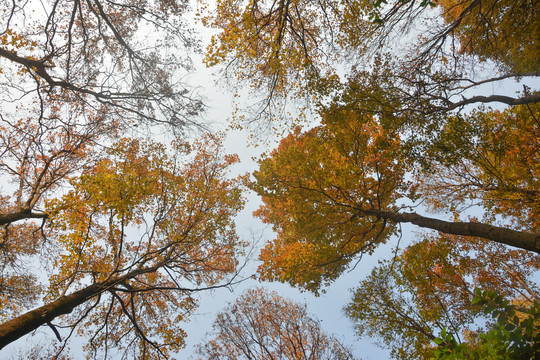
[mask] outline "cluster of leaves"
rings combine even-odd
[[[355,82],[368,83],[364,75],[360,80],[355,69],[368,70],[371,78],[378,73],[373,89],[389,84],[384,93],[377,96],[397,98],[401,102],[396,110],[420,112],[425,116],[435,110],[460,108],[469,103],[502,101],[508,103],[524,101],[512,96],[471,97],[465,90],[478,88],[485,83],[497,83],[505,78],[538,77],[539,59],[537,40],[540,29],[536,20],[538,11],[535,1],[523,0],[518,2],[494,0],[483,2],[473,0],[439,1],[396,0],[388,1],[323,1],[297,0],[291,1],[221,1],[206,15],[205,23],[220,30],[207,49],[206,60],[208,66],[222,65],[223,74],[236,91],[241,83],[260,96],[258,106],[251,107],[251,115],[248,120],[267,118],[276,128],[275,119],[288,116],[280,111],[288,99],[304,99],[326,105],[326,97],[338,91],[349,91],[350,84],[339,84],[339,75],[345,71],[345,76]],[[478,79],[479,62],[496,67],[503,76],[488,75]],[[382,70],[377,59],[390,55],[398,59]]]
[[[418,151],[422,147],[418,146],[412,151],[417,153],[424,170],[418,177],[421,184],[420,189],[433,210],[452,211],[456,213],[464,211],[468,205],[478,204],[486,210],[485,220],[492,222],[498,216],[502,216],[511,222],[514,228],[535,232],[539,232],[540,204],[539,200],[540,176],[540,124],[538,120],[540,113],[540,104],[532,104],[527,106],[517,106],[501,111],[478,109],[466,115],[459,114],[450,116],[430,141],[424,144],[426,151]]]
[[[260,269],[264,279],[281,280],[316,292],[322,284],[335,279],[355,256],[362,252],[368,253],[394,233],[395,225],[377,217],[378,212],[388,209],[406,190],[404,175],[407,167],[402,158],[399,138],[384,131],[378,123],[369,117],[360,120],[355,112],[343,112],[336,115],[332,124],[315,128],[305,133],[298,131],[281,141],[280,148],[261,161],[252,188],[262,196],[264,204],[256,213],[263,221],[273,225],[278,237],[264,248],[260,256],[264,263]]]
[[[377,245],[385,242],[395,231],[397,223],[411,223],[448,234],[474,236],[538,252],[536,228],[538,209],[538,130],[534,112],[537,106],[519,107],[503,112],[475,112],[464,121],[463,116],[449,117],[443,128],[420,147],[414,145],[417,139],[402,141],[397,133],[386,130],[373,116],[352,110],[335,108],[323,114],[324,124],[305,132],[298,130],[284,139],[276,150],[262,160],[251,187],[262,196],[264,204],[255,214],[272,225],[278,236],[260,253],[264,264],[259,268],[263,278],[283,281],[317,292],[320,286],[338,277],[351,261],[360,254],[372,252]],[[407,199],[410,204],[420,199],[432,205],[433,210],[451,212],[458,221],[448,222],[423,216],[413,212],[402,212],[406,207],[397,204]],[[459,212],[478,201],[486,210],[485,224],[473,219],[459,219]],[[515,222],[515,230],[492,224],[498,214]],[[414,167],[416,175],[412,180],[405,175]],[[522,132],[526,133],[530,142],[520,142]],[[495,133],[491,131],[495,126],[501,131]]]
[[[526,309],[521,309],[493,291],[477,289],[471,303],[483,309],[484,314],[492,316],[496,321],[489,331],[479,334],[478,340],[473,343],[458,343],[453,335],[443,330],[440,336],[434,339],[435,343],[440,345],[434,351],[435,359],[442,359],[533,359],[540,356],[538,345],[540,341],[540,308],[537,300]]]
[[[442,0],[437,2],[443,10],[442,14],[448,24],[455,24],[454,28],[460,45],[459,52],[477,56],[481,61],[493,60],[502,68],[507,71],[518,73],[537,72],[540,66],[539,51],[536,41],[529,40],[540,35],[540,28],[537,19],[539,10],[532,0],[522,0],[513,2],[499,1],[490,1],[486,3],[478,1]]]
[[[334,11],[326,12],[325,16],[318,5],[309,0],[300,0],[286,1],[278,0],[266,2],[262,1],[220,0],[215,3],[215,7],[203,17],[204,24],[210,27],[218,28],[221,32],[213,37],[206,53],[205,62],[209,67],[224,63],[228,69],[224,76],[236,84],[231,88],[237,88],[236,83],[244,83],[253,94],[262,95],[247,120],[252,124],[254,119],[261,120],[261,114],[271,114],[281,110],[289,96],[296,99],[308,98],[315,93],[308,90],[308,84],[317,79],[320,73],[325,73],[325,77],[333,78],[336,74],[331,65],[335,59],[332,49],[332,36],[324,31],[319,22],[321,21],[330,28],[335,22]],[[337,5],[341,1],[329,1],[328,4]]]
[[[2,293],[2,316],[8,318],[18,315],[39,299],[42,290],[36,277],[31,271],[32,263],[41,263],[30,259],[45,258],[42,255],[54,250],[46,240],[44,222],[47,216],[43,206],[44,200],[67,185],[69,178],[75,176],[89,167],[101,156],[101,150],[94,145],[103,138],[113,139],[121,128],[115,121],[107,121],[99,111],[89,111],[76,102],[68,105],[70,111],[64,116],[61,109],[66,108],[61,97],[51,96],[46,108],[36,114],[34,107],[19,106],[17,110],[19,117],[13,121],[8,117],[2,117],[0,124],[0,147],[1,151],[0,172],[5,183],[1,197],[0,216],[2,243],[2,277],[1,281]],[[29,221],[23,222],[27,219],[41,219],[41,222]]]

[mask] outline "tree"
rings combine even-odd
[[[125,1],[117,2],[93,0],[78,1],[49,1],[29,1],[22,3],[1,3],[0,10],[6,19],[0,28],[0,71],[2,94],[0,100],[3,110],[1,117],[2,145],[2,172],[19,182],[17,193],[0,208],[0,225],[8,225],[25,219],[44,218],[45,214],[33,210],[46,194],[57,188],[65,179],[83,168],[83,163],[92,161],[91,150],[97,156],[96,148],[113,140],[117,134],[141,123],[148,125],[167,124],[173,133],[179,133],[188,124],[195,124],[194,117],[203,110],[202,103],[185,84],[175,80],[181,73],[191,69],[189,54],[197,48],[197,40],[181,18],[189,8],[184,1]],[[171,49],[186,50],[182,56]]]
[[[439,6],[447,25],[443,32],[431,39],[427,50],[434,50],[441,47],[446,38],[452,38],[451,32],[457,38],[459,45],[458,53],[474,55],[482,61],[491,60],[507,72],[522,73],[522,74],[538,72],[540,68],[538,42],[528,40],[540,34],[540,29],[535,18],[539,15],[537,5],[534,1],[524,0],[515,2],[499,1],[492,0],[487,2],[455,0],[433,2]],[[387,19],[392,17],[391,10],[387,14]]]
[[[529,35],[535,36],[539,30],[535,20],[538,11],[537,4],[532,1],[524,0],[515,2],[495,0],[483,1],[469,0],[401,1],[384,0],[371,3],[355,1],[351,6],[358,12],[368,13],[370,20],[379,25],[372,36],[365,32],[356,37],[361,44],[372,44],[385,45],[391,42],[392,33],[396,31],[407,33],[426,15],[430,27],[429,31],[422,31],[425,35],[419,38],[414,47],[416,54],[411,57],[416,66],[422,62],[429,62],[441,57],[453,61],[467,61],[462,55],[472,55],[482,62],[491,60],[503,71],[525,74],[529,72],[535,73],[539,70],[537,41],[529,41]],[[436,22],[435,15],[443,18],[444,22]],[[527,55],[519,57],[520,52]]]
[[[14,317],[0,325],[0,344],[3,346],[47,324],[60,340],[67,340],[77,332],[85,335],[88,340],[87,351],[97,357],[108,357],[116,349],[141,357],[164,358],[183,347],[185,334],[180,323],[197,305],[191,294],[216,286],[225,286],[230,280],[224,280],[228,274],[234,274],[241,244],[234,230],[233,216],[244,206],[241,194],[242,178],[226,179],[227,168],[238,159],[234,156],[223,156],[218,139],[207,137],[191,145],[180,142],[174,143],[172,154],[168,154],[164,145],[132,139],[122,139],[108,149],[101,159],[70,180],[72,189],[59,198],[47,200],[44,213],[49,221],[42,229],[47,243],[56,251],[49,253],[52,271],[45,294],[45,304],[28,312],[18,309]],[[68,329],[66,339],[61,338],[59,327]]]
[[[54,0],[0,3],[3,20],[0,30],[0,78],[2,113],[0,117],[0,175],[3,183],[0,208],[0,347],[47,324],[59,340],[67,340],[58,347],[60,352],[66,348],[68,339],[78,332],[86,334],[88,352],[96,357],[109,357],[114,348],[145,357],[161,358],[182,347],[185,335],[179,323],[197,305],[191,294],[215,286],[226,286],[234,275],[241,243],[235,234],[232,219],[244,203],[240,194],[243,178],[227,179],[227,169],[237,158],[221,154],[219,138],[207,137],[192,145],[179,141],[169,147],[138,139],[119,139],[141,124],[154,128],[165,124],[174,135],[180,135],[188,124],[203,127],[194,120],[204,107],[197,94],[180,80],[192,67],[190,55],[198,49],[197,39],[182,18],[190,7],[185,1],[162,1]],[[46,274],[37,274],[34,267],[39,263],[49,270]]]
[[[0,28],[1,119],[0,172],[15,188],[13,192],[10,186],[3,188],[0,221],[2,227],[2,283],[3,295],[10,293],[9,301],[15,301],[16,294],[29,293],[31,276],[25,273],[24,256],[36,253],[43,244],[40,227],[36,222],[24,220],[48,218],[43,209],[43,200],[66,184],[69,177],[76,175],[99,160],[100,146],[113,142],[119,133],[139,124],[169,124],[171,130],[178,133],[188,124],[194,124],[194,116],[203,111],[202,103],[187,85],[174,79],[191,68],[189,54],[197,48],[197,40],[181,18],[189,8],[184,2],[172,1],[55,1],[2,2],[0,9],[4,20]],[[185,56],[175,55],[173,49],[183,49]]]
[[[262,198],[263,204],[256,213],[264,222],[272,224],[277,237],[262,250],[260,257],[264,262],[259,269],[263,279],[284,281],[316,292],[324,284],[338,277],[353,259],[372,251],[397,231],[399,223],[410,223],[447,234],[477,237],[536,252],[540,251],[540,236],[531,225],[524,231],[497,224],[496,220],[488,216],[483,224],[476,219],[458,219],[459,212],[454,212],[453,203],[444,201],[440,195],[446,192],[455,196],[453,202],[466,201],[453,190],[472,186],[467,177],[477,174],[479,179],[496,179],[496,174],[488,172],[492,168],[482,167],[481,158],[473,149],[456,145],[462,151],[448,171],[447,182],[438,181],[439,188],[433,187],[434,181],[445,177],[445,173],[438,170],[433,173],[427,168],[416,168],[416,180],[407,175],[417,163],[414,152],[418,147],[409,148],[396,132],[386,131],[372,116],[346,109],[325,114],[324,124],[305,132],[297,131],[284,139],[276,150],[260,161],[259,170],[254,173],[255,181],[250,185]],[[414,208],[416,202],[427,202],[438,203],[439,208],[454,213],[455,221],[446,221],[403,210]],[[464,143],[474,140],[488,156],[491,150],[485,143],[500,146],[504,155],[507,147],[520,146],[510,135],[491,144],[492,138],[483,138],[477,133],[470,137],[460,131]],[[486,189],[487,204],[482,203],[484,194],[466,193],[488,208],[503,209],[511,205],[506,198],[499,199]],[[509,170],[502,170],[527,189],[526,178],[521,178],[517,170],[520,158],[509,154],[502,157],[507,164]],[[500,192],[523,194],[520,190],[514,191],[510,184],[501,183]],[[539,202],[532,183],[533,211]],[[534,167],[523,172],[537,179]],[[514,204],[518,218],[521,206],[526,208],[527,204]],[[469,167],[461,173],[455,172],[464,164]],[[505,211],[505,215],[512,219],[513,213]],[[435,159],[427,164],[439,165]],[[408,205],[399,205],[407,199]],[[470,149],[472,155],[463,154]],[[453,154],[444,150],[443,155]],[[423,185],[434,191],[426,191]]]
[[[356,92],[355,98],[372,98],[384,106],[394,106],[393,113],[419,113],[424,117],[436,113],[463,109],[466,105],[499,102],[510,105],[537,103],[540,99],[538,93],[525,88],[523,92],[515,96],[503,93],[476,95],[485,83],[498,84],[512,78],[519,82],[525,78],[536,78],[539,72],[537,2],[526,0],[516,2],[496,0],[484,2],[470,0],[442,1],[317,1],[303,0],[281,1],[225,1],[218,1],[215,11],[206,18],[207,24],[222,30],[214,38],[207,51],[206,63],[211,66],[222,64],[224,76],[236,87],[246,83],[253,92],[262,95],[261,105],[255,109],[259,115],[267,114],[269,120],[281,119],[287,115],[280,113],[273,117],[271,112],[282,106],[283,99],[305,98],[325,106],[327,96],[339,92]],[[355,83],[362,84],[375,77],[375,87],[354,88]],[[381,69],[380,57],[385,58],[389,53],[394,59]],[[344,74],[350,83],[339,84],[338,72]],[[498,74],[488,70],[497,67]]]
[[[522,250],[512,250],[493,242],[472,238],[442,235],[432,235],[402,250],[395,258],[383,261],[355,288],[352,300],[345,309],[346,313],[355,323],[355,330],[359,336],[368,335],[377,339],[383,346],[391,349],[393,357],[401,359],[427,359],[435,356],[436,348],[435,343],[442,344],[438,339],[440,332],[452,334],[453,344],[473,344],[481,340],[484,331],[479,324],[487,321],[486,328],[493,325],[491,317],[485,318],[475,299],[475,288],[482,288],[492,292],[497,291],[501,297],[512,300],[518,316],[525,316],[532,305],[538,302],[540,295],[534,276],[540,265],[538,256]]]
[[[193,123],[192,116],[202,111],[202,104],[187,86],[176,80],[181,73],[191,68],[189,52],[197,48],[197,41],[181,18],[189,7],[185,1],[137,1],[79,0],[75,1],[50,0],[46,1],[29,1],[22,4],[3,2],[0,9],[5,20],[0,29],[0,70],[2,77],[2,107],[12,110],[11,102],[22,102],[27,106],[33,102],[37,110],[45,108],[51,96],[64,98],[65,103],[76,101],[81,103],[89,110],[95,109],[116,115],[128,122],[141,120],[149,123],[164,122],[178,127]]]
[[[537,103],[525,106],[516,106],[503,111],[474,111],[466,115],[458,114],[450,117],[431,140],[425,142],[424,152],[419,145],[415,150],[425,171],[418,179],[422,182],[418,191],[425,195],[433,210],[445,210],[457,213],[474,204],[484,207],[486,221],[493,221],[498,217],[502,217],[511,222],[514,228],[537,233],[539,229],[538,219],[540,215],[539,182],[539,125],[540,107]]]
[[[0,209],[1,241],[1,283],[2,308],[0,312],[3,320],[7,319],[27,308],[38,298],[42,291],[30,269],[32,263],[27,259],[39,257],[42,252],[54,251],[44,236],[45,221],[48,217],[44,204],[45,199],[56,195],[69,185],[68,180],[93,166],[101,158],[103,150],[95,144],[105,140],[113,141],[116,132],[122,129],[115,121],[108,120],[98,111],[91,112],[77,102],[68,106],[69,112],[63,114],[61,109],[66,107],[62,99],[57,96],[56,101],[50,101],[44,111],[37,111],[33,108],[18,107],[19,118],[13,120],[2,116],[0,124],[0,174],[5,185],[2,189]]]
[[[308,314],[305,306],[292,302],[281,297],[276,292],[269,292],[261,288],[246,291],[217,316],[213,326],[215,334],[205,345],[199,345],[198,349],[199,359],[307,359],[354,359],[353,355],[338,340],[333,337],[326,335],[320,327],[319,321]]]

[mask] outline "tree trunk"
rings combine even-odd
[[[97,296],[113,287],[139,275],[145,273],[154,272],[163,264],[159,264],[149,268],[136,270],[120,277],[110,279],[104,282],[93,284],[71,294],[62,296],[56,300],[19,316],[0,325],[0,349],[23,336],[33,331],[42,325],[49,323],[58,316],[71,313],[74,308]]]
[[[36,329],[40,326],[48,323],[58,316],[71,313],[75,307],[79,306],[93,297],[98,295],[107,288],[101,284],[94,284],[72,294],[61,297],[55,301],[28,312],[0,325],[0,349],[12,342]]]
[[[482,223],[470,222],[451,222],[427,217],[414,213],[403,213],[373,210],[374,211],[360,211],[363,213],[376,215],[389,220],[400,223],[411,223],[421,227],[432,229],[443,233],[456,235],[473,236],[478,237],[519,248],[540,253],[540,234],[529,233],[491,225]]]
[[[13,212],[4,214],[0,214],[0,225],[4,225],[21,220],[28,219],[44,219],[49,216],[45,213],[33,213],[28,207],[27,209],[23,209]]]

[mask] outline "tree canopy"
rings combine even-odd
[[[236,156],[225,154],[222,146],[223,134],[207,134],[191,142],[184,137],[186,128],[206,127],[197,117],[204,109],[199,96],[183,79],[194,68],[190,57],[199,50],[198,40],[184,16],[190,10],[186,1],[74,1],[50,1],[1,2],[0,49],[0,177],[2,184],[0,199],[0,348],[43,327],[59,340],[47,356],[65,356],[71,339],[79,335],[85,338],[87,355],[97,358],[131,357],[148,358],[167,358],[183,347],[186,334],[183,323],[197,306],[195,293],[233,283],[244,244],[236,233],[233,219],[243,206],[242,190],[245,178],[229,176],[229,168],[238,161]],[[168,131],[167,142],[156,142],[154,130]]]
[[[199,359],[231,360],[236,359],[251,359],[255,360],[272,359],[290,359],[353,360],[354,358],[350,351],[335,338],[326,334],[321,328],[319,321],[307,313],[306,307],[281,297],[275,292],[270,292],[260,288],[255,288],[247,291],[238,297],[237,300],[218,314],[213,326],[214,330],[213,336],[203,345],[199,345],[198,350]]]
[[[44,1],[27,1],[23,3],[3,2],[0,6],[3,20],[0,30],[0,71],[3,87],[1,101],[6,110],[12,107],[5,104],[22,101],[27,106],[33,103],[37,112],[47,112],[50,96],[63,100],[56,105],[69,111],[69,106],[75,102],[91,111],[96,109],[124,121],[139,121],[167,123],[177,126],[196,123],[192,116],[202,111],[202,104],[189,86],[177,80],[192,68],[190,56],[199,44],[182,16],[189,10],[186,1],[117,1],[85,0],[81,1],[49,0]]]
[[[128,351],[134,356],[164,358],[172,351],[177,351],[183,346],[185,333],[180,322],[197,306],[192,294],[218,284],[229,274],[234,274],[241,245],[234,229],[233,217],[242,208],[241,179],[226,179],[227,168],[237,160],[234,156],[222,156],[219,146],[208,138],[191,145],[182,142],[175,145],[173,154],[168,154],[163,145],[124,138],[111,147],[99,162],[71,180],[72,189],[60,198],[47,200],[45,212],[49,223],[42,230],[46,244],[56,250],[48,256],[52,267],[48,286],[43,290],[46,304],[28,312],[16,309],[9,320],[0,325],[0,339],[3,346],[47,323],[55,332],[56,321],[69,329],[68,338],[77,333],[88,336],[87,350],[96,357],[115,349]],[[4,239],[16,241],[9,236],[6,232]]]
[[[482,288],[512,301],[518,314],[525,315],[540,298],[538,286],[534,280],[534,275],[540,265],[538,256],[522,250],[512,250],[493,242],[459,236],[433,235],[424,238],[400,252],[395,258],[383,261],[354,289],[352,302],[345,309],[347,315],[354,321],[357,334],[370,336],[391,349],[393,357],[401,359],[427,359],[435,357],[437,339],[442,332],[452,333],[455,344],[466,343],[474,344],[479,341],[484,331],[479,324],[488,322],[487,327],[493,326],[491,316],[482,319],[482,311],[475,300],[475,288]]]
[[[207,24],[220,30],[208,48],[206,60],[209,66],[223,65],[223,74],[234,87],[244,84],[262,97],[255,113],[275,120],[284,99],[306,98],[324,105],[326,97],[337,91],[356,91],[356,97],[373,98],[383,106],[393,106],[396,100],[401,102],[395,110],[419,110],[423,116],[436,112],[459,109],[471,104],[500,102],[513,105],[539,102],[539,95],[526,89],[519,95],[504,94],[472,95],[470,90],[486,91],[480,86],[487,83],[498,84],[506,79],[537,78],[540,67],[538,60],[538,11],[536,2],[527,0],[515,2],[492,0],[485,2],[471,0],[443,1],[313,1],[309,0],[235,1],[218,1],[214,10],[205,19]],[[366,89],[353,89],[350,84],[340,84],[339,76],[354,80],[365,71],[362,83],[376,76],[377,86]],[[382,70],[378,58],[390,55],[395,59]],[[498,74],[488,70],[497,68]]]
[[[260,269],[263,278],[283,281],[315,291],[341,274],[352,260],[365,253],[371,253],[378,244],[385,243],[401,223],[410,223],[447,234],[473,236],[536,252],[540,252],[535,213],[538,200],[535,184],[531,184],[531,194],[527,193],[527,178],[538,179],[534,165],[530,168],[525,164],[522,179],[519,170],[521,157],[513,155],[508,150],[514,146],[521,152],[522,142],[515,143],[511,136],[503,137],[475,126],[474,133],[469,135],[454,126],[449,127],[458,132],[463,145],[440,132],[417,161],[418,145],[411,148],[397,133],[387,132],[372,116],[345,109],[327,113],[324,124],[305,132],[298,130],[283,140],[278,148],[262,160],[251,187],[262,196],[263,204],[256,214],[265,222],[272,224],[277,236],[262,252],[260,258],[264,262]],[[486,208],[486,223],[475,219],[459,219],[460,205],[468,206],[468,200],[476,201]],[[456,220],[448,221],[428,217],[409,210],[422,202],[433,204],[433,210],[452,213]],[[514,229],[492,223],[498,213],[515,222],[527,224],[523,229]],[[455,159],[451,150],[440,150],[453,144],[459,152]],[[503,170],[502,164],[494,161],[508,162],[513,171]],[[520,188],[513,188],[508,177],[520,184]],[[406,176],[414,167],[415,177]],[[490,119],[506,119],[507,114]],[[514,208],[515,212],[504,211],[507,207]],[[530,204],[523,199],[532,195]],[[498,156],[490,152],[502,149]],[[523,157],[525,162],[532,158],[527,155]]]
[[[288,120],[275,111],[288,100],[306,99],[313,105],[320,124],[303,129],[295,126],[276,148],[262,157],[250,187],[262,197],[263,205],[254,214],[273,227],[276,237],[261,250],[259,272],[262,279],[283,282],[318,293],[359,260],[402,231],[400,224],[409,223],[438,232],[436,238],[452,240],[455,247],[463,251],[458,262],[447,258],[448,274],[429,275],[432,268],[440,269],[442,260],[422,251],[422,240],[409,251],[419,258],[410,262],[410,269],[402,268],[406,252],[379,266],[362,284],[348,311],[360,322],[361,334],[376,334],[387,347],[395,341],[393,356],[405,358],[428,358],[435,355],[437,332],[447,328],[457,337],[468,331],[471,337],[456,340],[482,348],[485,337],[473,336],[469,325],[478,319],[477,309],[472,304],[474,286],[501,292],[516,301],[513,267],[498,261],[492,270],[500,274],[499,280],[482,275],[473,286],[460,271],[476,277],[468,256],[474,254],[485,259],[484,266],[494,260],[490,246],[501,246],[497,251],[507,255],[505,246],[526,250],[519,257],[534,256],[540,249],[538,226],[538,183],[539,95],[536,81],[539,75],[537,3],[528,1],[380,1],[220,1],[208,22],[220,30],[208,49],[207,63],[212,66],[223,65],[222,74],[235,86],[246,84],[263,100],[258,114],[272,122]],[[529,305],[537,299],[537,292],[520,277],[520,293],[528,296]],[[530,274],[538,266],[531,262],[517,264],[515,270]],[[508,91],[512,78],[521,89]],[[428,283],[419,284],[427,275]]]

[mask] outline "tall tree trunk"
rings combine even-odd
[[[477,222],[451,222],[427,217],[414,213],[404,213],[373,210],[369,211],[359,211],[362,213],[375,215],[388,220],[401,223],[411,223],[418,226],[435,230],[448,234],[470,236],[480,237],[489,240],[519,248],[540,253],[540,234],[524,232]]]
[[[10,213],[0,214],[0,225],[4,225],[21,220],[30,219],[44,219],[49,216],[45,213],[36,213],[32,212],[30,208],[24,208]]]
[[[0,349],[12,342],[29,333],[41,326],[49,323],[58,316],[71,313],[73,309],[91,299],[119,284],[123,283],[127,280],[141,274],[155,271],[164,264],[159,264],[148,268],[135,270],[119,277],[113,278],[103,282],[90,285],[69,295],[65,295],[52,302],[30,311],[0,325]]]
[[[72,312],[74,308],[80,305],[103,292],[108,287],[102,284],[94,284],[72,294],[61,297],[55,301],[28,312],[4,323],[0,325],[0,349],[12,342],[36,329],[42,325],[49,323],[55,318],[61,315],[68,314]]]

